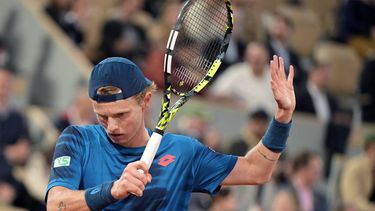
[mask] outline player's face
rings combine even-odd
[[[93,109],[97,116],[99,122],[105,129],[107,133],[113,142],[122,146],[133,147],[137,147],[145,145],[148,139],[148,135],[145,129],[145,125],[144,121],[145,111],[149,105],[149,101],[150,96],[146,95],[145,102],[141,103],[141,104],[133,97],[123,100],[119,100],[114,102],[102,103],[98,103],[93,100]]]

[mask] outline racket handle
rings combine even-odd
[[[146,164],[148,169],[149,169],[152,163],[158,149],[162,138],[163,136],[158,133],[154,132],[153,132],[150,138],[142,155],[141,160],[142,162],[143,160]]]

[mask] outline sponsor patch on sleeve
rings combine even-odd
[[[62,156],[60,157],[59,157],[54,160],[54,164],[53,166],[54,168],[66,166],[70,166],[70,162],[71,158],[70,156]]]

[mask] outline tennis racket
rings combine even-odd
[[[141,159],[143,161],[150,167],[160,144],[162,137],[167,126],[181,106],[185,104],[190,97],[198,93],[209,83],[210,79],[214,76],[221,64],[228,46],[233,27],[233,14],[231,5],[229,0],[187,0],[180,12],[176,22],[171,31],[167,44],[164,62],[164,74],[165,86],[161,109],[158,122],[147,144]],[[172,93],[180,97],[170,108]]]

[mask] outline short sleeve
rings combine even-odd
[[[62,186],[72,190],[77,190],[79,187],[82,169],[82,165],[83,147],[82,148],[83,139],[81,135],[78,130],[71,126],[69,126],[63,131],[58,140],[56,144],[50,172],[50,179],[47,188],[46,193],[46,197],[50,188],[57,186]]]
[[[195,148],[195,152],[193,158],[193,173],[194,177],[193,190],[195,192],[204,192],[212,194],[216,194],[220,189],[220,185],[222,182],[232,170],[235,165],[237,160],[237,156],[223,154],[216,152],[213,150],[196,141]]]

